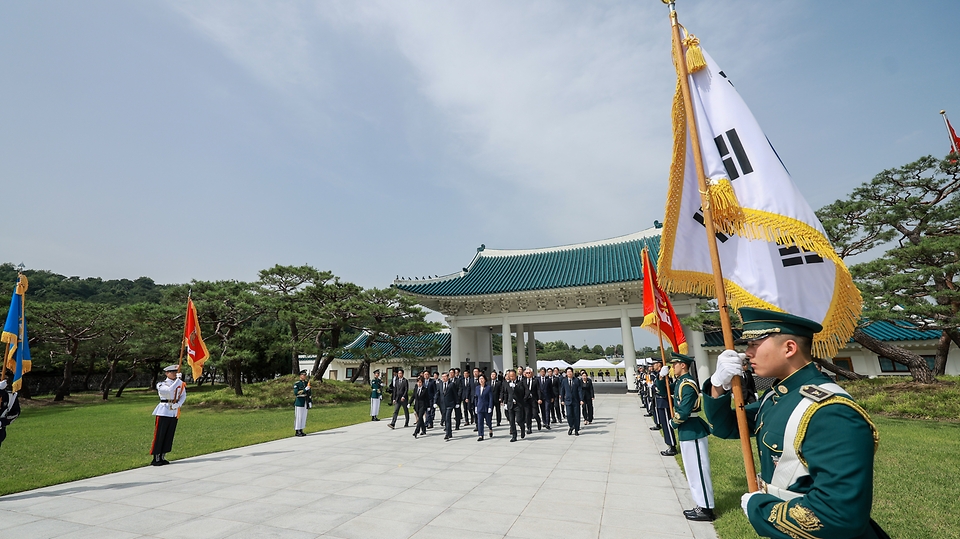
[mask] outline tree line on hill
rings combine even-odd
[[[309,266],[278,266],[260,271],[258,281],[194,281],[188,284],[160,285],[145,277],[135,280],[67,277],[45,270],[24,270],[29,282],[25,308],[33,360],[33,373],[62,369],[62,379],[55,392],[57,402],[69,395],[77,372],[84,372],[86,389],[93,373],[104,373],[98,387],[105,400],[118,381],[117,396],[140,374],[150,373],[154,384],[163,366],[177,361],[183,334],[188,294],[196,306],[202,332],[210,354],[201,384],[219,375],[241,396],[243,384],[299,371],[298,355],[306,350],[317,355],[311,374],[319,380],[335,356],[363,330],[372,333],[365,350],[353,351],[362,357],[354,378],[367,375],[371,363],[390,355],[401,356],[399,342],[403,337],[438,331],[441,325],[424,320],[426,314],[412,299],[391,288],[365,288]],[[0,283],[8,283],[0,299],[8,304],[18,270],[9,263],[0,265]],[[25,375],[23,398],[30,398],[30,372]]]

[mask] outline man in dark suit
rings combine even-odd
[[[427,429],[426,415],[429,405],[429,392],[425,384],[425,380],[429,378],[426,373],[420,375],[414,387],[412,399],[414,404],[414,408],[416,419],[415,430],[413,435],[416,439],[420,433],[426,435]]]
[[[496,421],[496,426],[500,426],[501,422],[501,409],[500,402],[501,404],[502,381],[498,375],[497,371],[493,370],[490,375],[490,385],[493,397],[493,404],[494,402]]]
[[[538,410],[544,426],[549,430],[551,429],[550,413],[553,405],[554,396],[552,388],[553,386],[552,380],[547,374],[546,369],[541,367],[539,370],[539,375],[537,379],[537,384],[539,389],[538,404]]]
[[[455,430],[459,430],[462,420],[463,422],[462,408],[463,380],[460,374],[460,368],[452,368],[450,374],[450,382],[457,386],[457,402],[455,403],[452,416],[455,420]]]
[[[458,409],[458,404],[460,400],[459,384],[453,379],[455,371],[454,369],[450,369],[449,373],[444,373],[438,385],[438,397],[443,415],[442,421],[445,426],[445,441],[452,438],[453,422],[452,416],[454,411]],[[459,428],[459,417],[457,420],[457,428]]]
[[[508,421],[510,425],[511,442],[517,441],[517,426],[520,425],[520,437],[525,438],[525,431],[523,417],[523,404],[525,400],[525,387],[517,378],[516,371],[511,369],[507,371],[501,395]]]
[[[403,369],[398,369],[395,377],[388,390],[391,394],[392,402],[394,406],[394,411],[391,422],[388,426],[394,430],[399,411],[402,406],[405,416],[405,423],[404,427],[409,427],[409,411],[408,400],[409,386],[408,382],[404,377],[404,373]]]
[[[438,373],[434,371],[433,376],[425,376],[424,381],[428,392],[429,404],[426,414],[426,420],[427,428],[434,428],[435,410],[434,406],[437,401],[437,389]],[[429,371],[426,372],[429,375]]]
[[[553,423],[560,423],[563,417],[562,406],[560,395],[560,391],[562,375],[559,368],[554,368],[551,375],[552,385],[552,392],[554,397],[551,409],[551,415]]]
[[[561,381],[561,395],[566,411],[566,416],[568,424],[568,435],[574,434],[579,436],[580,418],[580,408],[583,404],[582,386],[580,380],[574,376],[574,368],[568,367],[565,372],[566,376]]]
[[[523,410],[524,416],[524,423],[527,434],[532,434],[532,422],[535,417],[539,431],[542,429],[541,420],[539,416],[539,406],[537,402],[540,391],[537,380],[533,375],[533,369],[527,366],[524,370],[524,376],[521,382],[524,386],[525,394],[524,406]]]
[[[464,425],[469,425],[475,422],[474,398],[475,388],[475,382],[468,367],[463,371],[461,392],[461,396],[463,407],[463,413]]]

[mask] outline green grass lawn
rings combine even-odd
[[[960,423],[940,421],[897,419],[873,416],[880,435],[880,443],[875,459],[874,504],[872,516],[890,536],[899,539],[960,538],[960,528],[956,521],[956,509],[960,493]],[[709,441],[713,484],[719,517],[714,526],[722,539],[757,538],[740,507],[740,495],[747,490],[739,440],[723,440],[711,437]]]
[[[78,395],[70,398],[71,402],[55,404],[46,399],[26,404],[19,419],[7,428],[7,438],[0,449],[0,495],[21,491],[143,466],[149,463],[154,420],[151,414],[158,400],[155,391],[127,390],[122,398],[101,402],[98,395]],[[291,396],[286,397],[287,405],[282,408],[247,409],[229,409],[222,407],[199,408],[190,404],[202,402],[206,393],[213,394],[210,387],[191,388],[178,425],[173,449],[168,458],[179,459],[293,436],[294,415]],[[369,420],[369,401],[314,407],[309,413],[306,432],[315,432],[353,424]]]

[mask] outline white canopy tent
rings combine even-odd
[[[555,368],[559,368],[562,372],[571,365],[565,361],[561,360],[537,360],[537,371],[541,368],[550,369]]]
[[[625,367],[624,363],[614,364],[604,358],[592,360],[583,359],[579,360],[574,364],[572,365],[574,369],[618,369],[623,370]]]

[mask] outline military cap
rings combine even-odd
[[[689,366],[696,360],[688,355],[680,354],[675,352],[671,352],[671,358],[670,363],[683,363]]]
[[[772,334],[783,334],[811,338],[823,329],[820,323],[787,313],[755,308],[744,307],[739,310],[743,328],[741,338],[736,341],[737,344],[745,344],[768,336]]]
[[[299,373],[299,375],[306,375],[307,373],[307,371],[305,370],[301,370]]]
[[[377,369],[373,371],[374,374],[378,374],[381,372],[379,371],[381,370]]]
[[[179,367],[176,365],[171,365],[164,368],[164,372],[175,372],[179,370]]]

